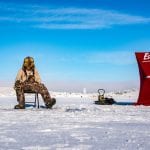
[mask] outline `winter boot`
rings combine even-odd
[[[14,109],[25,109],[25,105],[21,105],[17,104],[19,105],[15,105]]]
[[[52,98],[50,102],[46,103],[46,108],[47,108],[51,109],[54,104],[55,106],[56,100],[55,98]]]

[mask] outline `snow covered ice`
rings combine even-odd
[[[93,104],[94,100],[97,100],[97,95],[93,93],[89,94],[75,93],[66,93],[50,92],[57,100],[57,104],[51,110],[43,108],[44,104],[40,96],[40,104],[41,108],[37,109],[30,105],[24,110],[14,110],[13,108],[16,103],[16,99],[15,92],[10,88],[6,88],[0,87],[0,150],[69,150],[149,150],[150,144],[150,107],[143,106],[121,105],[103,106]],[[112,96],[115,100],[119,101],[128,102],[135,102],[137,98],[138,94],[137,90],[133,90],[121,93],[119,92],[115,93],[113,92],[107,93],[108,96]],[[26,98],[33,100],[35,98],[26,95]]]

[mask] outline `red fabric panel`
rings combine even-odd
[[[137,60],[139,68],[140,78],[140,90],[138,99],[137,104],[138,105],[144,105],[149,106],[150,104],[150,52],[138,52],[136,53],[135,53]]]

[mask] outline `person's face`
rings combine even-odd
[[[26,68],[29,72],[32,68],[31,66],[27,66]]]
[[[24,65],[29,72],[32,68],[34,64],[34,63],[33,59],[25,59],[24,61]]]

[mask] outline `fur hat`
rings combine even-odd
[[[26,70],[28,67],[29,70],[33,70],[35,67],[34,63],[34,59],[32,57],[28,56],[29,57],[24,58],[23,67],[22,66],[23,70]]]

